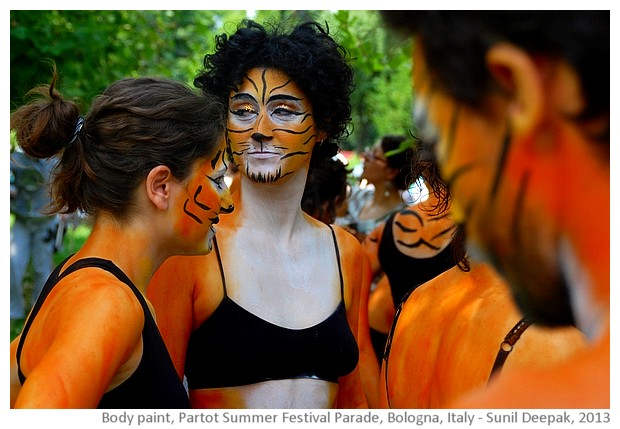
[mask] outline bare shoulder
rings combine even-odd
[[[112,274],[106,271],[94,268],[86,268],[68,275],[55,287],[50,297],[55,308],[67,329],[72,326],[74,330],[84,325],[82,318],[89,320],[90,329],[98,325],[113,330],[122,325],[128,330],[133,325],[141,331],[144,319],[144,314],[142,306],[135,293],[127,284],[121,281]]]
[[[337,225],[331,225],[334,231],[339,248],[342,254],[355,255],[363,253],[363,248],[361,244],[355,236],[350,233],[342,227]]]

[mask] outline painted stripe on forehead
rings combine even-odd
[[[262,81],[263,85],[262,98],[262,103],[265,104],[266,100],[266,92],[267,86],[266,77],[267,69],[263,69],[261,76]]]
[[[275,91],[281,88],[283,88],[289,84],[292,80],[293,79],[289,79],[288,81],[283,84],[279,86],[275,87],[269,91],[270,96],[274,91]]]
[[[251,83],[254,88],[257,94],[258,92],[259,94],[259,90],[257,85],[256,82],[251,79],[248,75],[245,75],[245,78]]]

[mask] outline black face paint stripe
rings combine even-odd
[[[510,132],[507,132],[502,143],[501,153],[499,158],[496,172],[492,184],[490,199],[492,201],[494,200],[497,194],[505,165],[509,146],[511,138]]]
[[[443,213],[445,214],[433,216],[428,219],[429,222],[439,221],[444,219],[450,216],[450,213]]]
[[[306,151],[299,151],[295,152],[287,153],[279,159],[285,159],[294,156],[303,156],[308,154],[310,152]]]
[[[199,185],[194,195],[194,203],[198,206],[204,210],[208,211],[212,209],[208,206],[199,202],[197,199],[198,195],[201,193],[202,189],[202,185]]]
[[[419,230],[416,228],[410,228],[405,226],[401,223],[397,221],[394,223],[402,232],[409,233],[417,232]]]
[[[266,96],[267,85],[266,78],[267,69],[264,69],[261,76],[263,86],[262,97],[262,102],[263,106],[265,104]]]
[[[530,175],[529,171],[526,171],[521,178],[520,183],[519,191],[517,195],[516,200],[515,208],[511,225],[511,230],[512,242],[516,244],[521,244],[520,234],[519,233],[522,216],[521,214],[523,210],[524,203]]]
[[[187,210],[187,205],[189,201],[189,199],[185,201],[183,208],[184,212],[193,219],[200,224],[204,223],[196,216]]]
[[[434,236],[433,235],[432,240],[434,240],[449,233],[455,229],[457,225],[453,225],[448,228],[445,229]]]
[[[307,133],[312,127],[313,129],[313,125],[311,125],[305,129],[301,131],[294,131],[289,129],[281,128],[276,128],[272,129],[272,132],[281,131],[286,133],[291,134],[299,135]]]
[[[244,77],[251,83],[254,88],[254,89],[258,94],[259,90],[257,84],[247,75]]]
[[[292,80],[293,79],[290,79],[283,84],[272,89],[271,90],[269,93],[271,94],[276,90],[286,87]]]
[[[441,248],[432,245],[426,241],[422,239],[421,239],[414,243],[407,243],[397,239],[397,243],[405,247],[410,248],[417,248],[423,246],[427,247],[435,251],[439,250]]]
[[[221,155],[222,155],[222,150],[218,150],[214,157],[211,161],[211,169],[215,170],[216,165],[219,160]]]

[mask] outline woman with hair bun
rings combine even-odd
[[[189,406],[186,390],[176,372],[144,295],[152,274],[165,259],[174,254],[194,255],[210,253],[219,215],[233,211],[232,199],[224,182],[225,171],[222,105],[213,98],[196,93],[186,85],[171,80],[155,78],[131,78],[119,80],[94,99],[88,114],[82,117],[76,104],[62,97],[56,88],[57,75],[55,69],[51,85],[35,88],[29,93],[37,98],[11,115],[11,128],[16,130],[19,145],[29,155],[40,158],[58,157],[52,184],[53,203],[49,211],[65,213],[81,210],[93,220],[92,231],[81,249],[61,263],[50,275],[21,333],[11,344],[11,408],[185,408]]]

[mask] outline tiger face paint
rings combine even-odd
[[[548,164],[542,164],[520,149],[526,146],[510,132],[507,116],[508,102],[498,94],[487,96],[484,107],[476,109],[459,102],[436,85],[430,72],[427,68],[421,44],[417,44],[414,51],[414,64],[413,79],[416,97],[415,119],[423,141],[432,141],[434,153],[441,168],[441,173],[450,190],[452,219],[465,224],[470,254],[492,263],[499,272],[508,279],[514,295],[522,310],[528,317],[544,324],[561,325],[572,323],[573,319],[567,294],[566,279],[562,276],[556,249],[560,234],[557,220],[549,209],[551,198],[547,195],[543,196],[541,189],[551,186],[562,189]]]
[[[258,183],[271,183],[276,182],[295,172],[309,163],[318,132],[315,127],[312,112],[312,107],[308,99],[298,86],[285,74],[275,69],[254,68],[250,70],[236,91],[230,92],[227,137],[232,154],[233,162],[239,167],[239,171],[252,181]]]
[[[187,182],[184,195],[179,201],[181,205],[180,212],[175,228],[181,240],[191,249],[187,249],[187,254],[202,254],[209,253],[213,247],[213,239],[216,232],[213,225],[219,223],[219,215],[231,213],[234,209],[231,195],[224,179],[227,171],[227,166],[225,156],[225,152],[222,148],[216,152],[212,158],[202,159],[196,162],[193,172]]]

